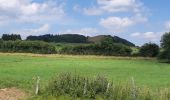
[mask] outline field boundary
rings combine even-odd
[[[142,60],[156,60],[156,58],[146,57],[128,57],[114,56],[108,56],[94,55],[72,55],[58,54],[41,54],[27,53],[4,53],[0,52],[0,57],[2,55],[6,56],[4,55],[8,55],[11,56],[9,55],[14,56],[23,56],[38,57],[47,57],[62,58],[80,58],[78,59],[82,58],[86,58],[90,59],[88,58],[103,59],[117,59],[120,60],[118,59],[122,60],[120,59],[125,60],[127,59],[128,60],[133,60],[137,59]]]

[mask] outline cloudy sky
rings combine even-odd
[[[70,34],[68,33],[77,34],[81,34],[91,36],[99,35],[103,34],[116,35],[129,40],[133,42],[138,45],[141,45],[146,42],[152,42],[159,43],[161,35],[165,32],[170,31],[170,14],[169,12],[170,8],[169,3],[170,5],[170,0],[0,0],[0,35],[7,33],[14,33],[21,34],[23,38],[29,35],[54,34]]]

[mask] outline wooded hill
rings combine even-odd
[[[112,38],[114,43],[119,43],[129,46],[134,46],[136,45],[131,42],[125,39],[121,38],[117,36],[104,35],[100,35],[92,37],[87,36],[87,37],[82,35],[76,34],[69,34],[57,35],[45,34],[47,35],[33,36],[28,36],[26,40],[32,40],[30,41],[39,40],[47,42],[63,43],[100,43],[103,39],[107,37],[111,37]]]
[[[97,35],[99,36],[89,37],[88,38],[88,42],[96,43],[100,43],[103,39],[107,37],[111,37],[112,38],[114,43],[120,43],[128,46],[132,46],[132,47],[136,45],[131,42],[125,39],[121,38],[117,36],[103,35]]]

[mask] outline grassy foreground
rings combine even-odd
[[[95,56],[79,56],[57,55],[48,55],[26,54],[14,54],[4,53],[6,54],[1,53],[0,56],[0,88],[9,87],[18,87],[27,90],[31,90],[35,81],[36,80],[34,80],[36,76],[40,76],[41,80],[41,85],[43,85],[47,83],[55,74],[63,72],[68,72],[79,73],[84,76],[93,77],[99,74],[105,75],[106,76],[111,80],[113,80],[113,82],[125,82],[133,77],[135,79],[135,83],[139,86],[147,86],[153,88],[169,87],[170,85],[170,66],[169,64],[161,63],[158,62],[154,59],[132,58],[111,57]]]

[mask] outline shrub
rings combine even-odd
[[[102,76],[101,75],[94,78],[90,78],[81,76],[77,74],[66,73],[62,73],[53,78],[46,87],[43,93],[43,90],[42,93],[43,95],[45,92],[45,98],[48,99],[48,96],[51,96],[57,99],[61,96],[67,96],[71,99],[70,100],[74,99],[75,100],[91,100],[95,99],[104,100],[169,100],[170,98],[170,93],[168,88],[164,89],[159,89],[153,92],[152,90],[146,87],[138,88],[135,84],[133,79],[131,82],[123,83],[117,83],[113,84],[113,82],[110,82],[106,77]]]
[[[3,41],[0,46],[0,51],[5,52],[19,52],[34,53],[40,53],[47,54],[56,53],[55,46],[52,45],[48,43],[39,41]]]
[[[99,76],[94,79],[92,79],[84,77],[78,75],[74,75],[70,73],[62,73],[56,77],[55,76],[46,88],[46,91],[48,91],[48,93],[54,96],[69,95],[72,97],[76,98],[80,97],[91,98],[95,99],[97,95],[102,95],[104,96],[107,92],[111,91],[110,90],[107,85],[108,85],[108,79],[102,76]],[[110,84],[110,88],[111,86],[113,84]]]
[[[165,50],[161,52],[160,53],[158,57],[158,60],[162,61],[160,62],[165,62],[170,63],[170,51],[169,50]]]
[[[75,46],[71,46],[63,47],[60,51],[60,53],[69,54],[87,55],[99,55],[114,56],[128,56],[130,55],[132,51],[131,48],[122,44],[111,44],[107,45],[103,44],[90,44],[88,45],[83,45]]]
[[[157,44],[151,43],[147,43],[145,44],[141,47],[139,51],[141,56],[148,57],[156,57],[158,55],[159,51],[159,46]]]

